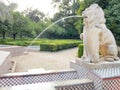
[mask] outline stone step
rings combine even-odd
[[[0,82],[0,87],[4,87],[15,86],[19,85],[32,84],[39,83],[50,82],[59,81],[66,80],[70,80],[79,79],[77,72],[74,70],[70,70],[54,71],[49,71],[45,72],[47,71],[43,72],[39,71],[37,72],[33,70],[33,71],[28,72],[12,73],[1,75],[0,78],[1,84]]]
[[[94,90],[94,85],[92,81],[88,79],[73,79],[75,80],[71,80],[61,81],[57,82],[56,86],[55,87],[56,90]]]
[[[92,81],[87,79],[78,79],[74,80],[67,80],[59,81],[51,82],[39,83],[33,84],[23,85],[8,87],[4,87],[2,88],[1,86],[0,90],[12,90],[10,89],[15,90],[19,90],[17,89],[22,90],[94,90],[94,85]]]
[[[47,71],[42,68],[38,68],[40,69],[29,69],[28,72],[33,73],[40,72],[41,73],[42,72],[43,73]]]

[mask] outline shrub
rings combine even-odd
[[[57,51],[70,48],[76,47],[81,43],[79,42],[74,43],[76,42],[72,43],[61,43],[63,44],[57,43],[59,44],[55,43],[48,43],[40,44],[40,50],[43,51]]]
[[[40,45],[41,51],[56,51],[70,48],[77,47],[81,42],[82,44],[82,41],[73,39],[39,39],[35,40],[32,44],[33,45]],[[6,39],[4,40],[0,40],[0,42],[1,44],[12,45],[27,46],[31,44],[32,40],[33,39],[15,39],[17,40],[10,39]]]
[[[40,50],[43,51],[56,51],[57,49],[57,48],[56,44],[51,44],[43,43],[41,44],[40,45]]]
[[[83,54],[83,50],[84,46],[83,44],[79,44],[78,49],[78,55],[79,59]],[[100,51],[99,54],[100,55],[101,55]]]
[[[120,42],[118,41],[117,40],[117,45],[120,46]]]
[[[10,42],[4,42],[5,45],[15,45],[22,46],[26,46],[30,44],[24,41],[12,41]]]
[[[78,57],[80,58],[83,54],[83,47],[84,45],[83,44],[79,44],[78,49]]]

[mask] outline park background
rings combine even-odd
[[[50,4],[52,5],[52,6],[56,11],[52,13],[52,15],[49,14],[42,11],[37,8],[28,7],[24,10],[20,11],[18,9],[19,7],[17,3],[11,2],[9,1],[11,0],[6,0],[6,1],[0,0],[0,44],[26,46],[30,45],[31,43],[34,39],[36,37],[42,32],[49,26],[58,20],[62,19],[62,18],[71,16],[76,15],[81,15],[82,11],[90,5],[90,4],[97,3],[101,6],[105,13],[106,23],[108,28],[111,30],[114,35],[118,45],[120,44],[119,42],[120,38],[119,33],[120,35],[120,12],[119,7],[120,9],[120,4],[119,0],[52,0]],[[69,18],[64,20],[64,19],[59,22],[46,30],[46,31],[31,44],[35,45],[41,45],[41,50],[56,51],[63,49],[72,48],[70,47],[75,47],[82,43],[79,39],[79,36],[83,29],[83,22],[82,18],[75,17],[73,18]],[[47,0],[45,6],[45,2],[43,3],[47,10]],[[42,3],[42,2],[43,1],[39,2]]]
[[[52,0],[52,1],[51,5],[58,11],[54,12],[54,14],[53,16],[49,16],[49,15],[44,13],[38,9],[37,9],[30,7],[27,8],[21,12],[17,10],[18,6],[16,3],[11,3],[8,1],[10,3],[5,4],[2,0],[0,0],[0,42],[1,44],[5,44],[6,41],[11,41],[15,44],[16,41],[21,40],[23,41],[27,39],[32,40],[43,31],[43,30],[54,22],[64,17],[65,17],[73,15],[81,15],[81,12],[91,4],[93,3],[97,3],[101,6],[105,13],[107,27],[111,30],[114,35],[116,40],[119,41],[120,39],[120,16],[120,12],[119,7],[120,9],[120,4],[119,0]],[[79,35],[82,31],[83,26],[83,22],[81,18],[68,18],[70,19],[63,20],[58,23],[54,25],[50,28],[46,32],[42,34],[40,38],[55,39],[79,39]]]

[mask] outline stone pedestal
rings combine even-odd
[[[93,80],[95,88],[95,90],[119,90],[120,88],[119,89],[120,85],[120,61],[111,62],[103,61],[102,61],[98,63],[91,63],[84,61],[83,61],[78,58],[76,61],[77,62],[72,62],[70,63],[70,67],[76,70],[77,71],[80,78],[84,78]]]

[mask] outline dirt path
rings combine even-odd
[[[23,72],[33,69],[40,69],[42,68],[46,70],[57,70],[64,69],[68,69],[70,64],[70,61],[74,61],[76,59],[77,55],[77,49],[79,48],[72,48],[74,49],[70,49],[56,52],[29,52],[28,54],[20,56],[14,57],[13,56],[12,60],[17,62],[16,72]]]

